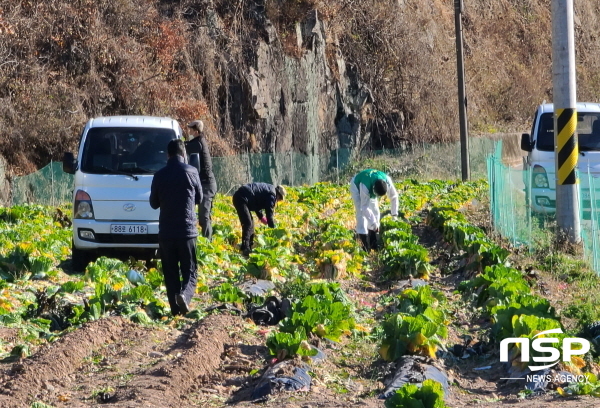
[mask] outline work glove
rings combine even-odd
[[[259,220],[262,224],[267,225],[268,223],[268,221],[266,217],[264,216]]]

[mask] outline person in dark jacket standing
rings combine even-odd
[[[248,255],[252,249],[254,238],[254,224],[251,212],[255,212],[262,223],[267,225],[272,228],[275,228],[274,213],[274,209],[277,202],[284,199],[286,193],[284,186],[276,186],[266,183],[252,183],[241,186],[233,195],[233,204],[237,212],[242,228],[242,241],[240,249],[244,255]]]
[[[159,246],[166,289],[172,315],[189,313],[189,304],[196,289],[197,275],[196,244],[198,233],[195,206],[202,203],[202,189],[197,169],[185,163],[186,154],[183,140],[177,139],[169,142],[167,147],[168,155],[167,165],[163,168],[156,172],[152,181],[149,201],[152,208],[156,209],[160,208],[159,223]]]
[[[216,180],[213,173],[212,166],[212,161],[207,141],[203,134],[204,125],[201,120],[195,120],[187,125],[194,134],[194,138],[186,143],[186,150],[188,154],[199,153],[200,163],[199,174],[203,192],[203,198],[202,203],[199,208],[198,218],[202,231],[202,235],[210,240],[212,239],[212,222],[211,218],[212,204],[214,198],[217,191],[217,187]]]

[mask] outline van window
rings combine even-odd
[[[153,174],[167,164],[167,146],[169,141],[177,137],[173,129],[107,127],[91,128],[87,134],[84,145],[81,163],[81,170],[86,173],[99,174],[113,174],[119,172]]]
[[[600,113],[578,112],[577,131],[578,135],[579,151],[600,151]],[[549,112],[541,115],[538,130],[536,145],[537,150],[544,151],[554,151],[554,114]]]

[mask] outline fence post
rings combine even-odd
[[[533,233],[531,212],[530,199],[531,201],[530,175],[529,170],[525,169],[525,165],[523,163],[522,176],[522,180],[524,181],[525,193],[525,220],[527,225],[529,253],[533,253],[533,238],[532,233]]]
[[[594,271],[598,272],[598,266],[597,239],[597,234],[598,230],[597,225],[596,198],[594,180],[591,176],[590,169],[588,163],[588,181],[590,200],[591,233],[591,249],[590,254],[592,258],[592,266]],[[585,254],[586,243],[584,239],[583,245]],[[583,217],[581,217],[581,222],[583,222]],[[580,207],[583,208],[583,205]]]
[[[293,156],[293,151],[290,151],[290,163],[291,181],[291,186],[294,186],[294,173]]]
[[[339,183],[339,148],[336,148],[336,181],[338,185]]]
[[[250,152],[248,148],[247,149],[247,162],[246,160],[247,168],[247,183],[251,183],[252,181],[251,167],[250,156]]]
[[[55,191],[54,178],[53,163],[52,158],[50,162],[51,182],[51,205],[54,206],[56,205],[55,200]]]
[[[508,186],[510,190],[510,197],[511,207],[509,208],[515,209],[515,204],[513,188],[512,168],[508,167],[507,166],[509,181]],[[511,231],[513,245],[516,245],[517,239],[516,229],[515,226],[517,221],[517,217],[509,217],[512,221],[512,233]]]

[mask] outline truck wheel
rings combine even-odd
[[[153,263],[153,260],[158,259],[158,251],[155,249],[151,249],[153,250],[148,250],[144,251],[143,256],[143,258],[142,258],[146,263],[148,265]]]
[[[89,256],[87,252],[76,248],[72,245],[72,249],[71,268],[74,273],[84,273],[87,266],[90,261]]]

